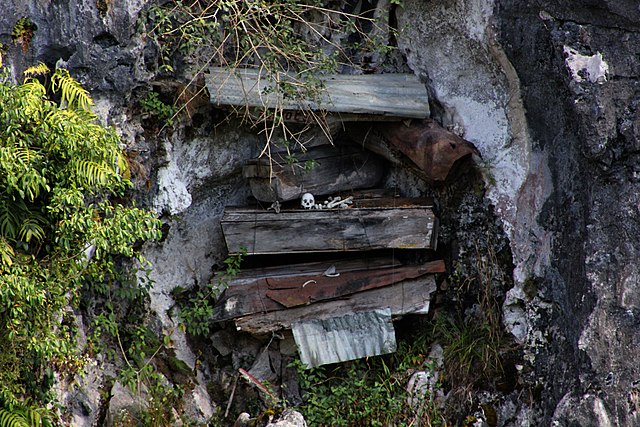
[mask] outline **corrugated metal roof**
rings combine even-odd
[[[391,312],[389,308],[366,312],[355,313],[339,317],[306,321],[293,324],[292,330],[300,355],[301,361],[310,368],[326,364],[348,361],[364,357],[391,353],[396,350],[395,333],[391,318]]]

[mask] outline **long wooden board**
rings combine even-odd
[[[357,271],[374,271],[387,268],[400,267],[399,263],[394,259],[382,257],[378,257],[370,259],[335,260],[247,270],[243,270],[228,282],[228,286],[217,301],[213,321],[221,321],[249,314],[284,309],[285,306],[270,298],[266,294],[269,288],[266,278],[274,280],[295,278],[301,285],[308,280],[316,279],[323,276],[324,272],[331,267],[342,274]],[[216,275],[213,280],[218,281],[222,279],[221,275]]]
[[[318,252],[357,251],[392,248],[399,249],[436,249],[438,221],[430,207],[408,206],[404,207],[359,208],[321,210],[294,210],[277,213],[243,208],[226,208],[221,225],[229,253],[239,253],[244,247],[248,254],[264,254]]]
[[[233,69],[222,67],[211,67],[205,78],[213,105],[224,105],[273,108],[288,110],[321,110],[340,113],[373,114],[388,116],[414,118],[425,118],[429,116],[428,94],[425,85],[413,74],[323,75],[317,76],[324,88],[319,95],[313,99],[295,99],[283,97],[280,92],[275,90],[274,76],[257,69]],[[296,78],[293,74],[281,73],[276,78],[290,82],[296,82]]]
[[[293,323],[313,319],[325,319],[345,315],[356,312],[369,311],[387,307],[391,308],[391,314],[395,316],[412,313],[428,313],[431,295],[436,289],[435,279],[431,274],[417,279],[407,280],[393,285],[357,293],[341,299],[319,302],[314,304],[264,313],[258,313],[234,319],[237,329],[254,334],[265,334],[284,329],[290,329]]]

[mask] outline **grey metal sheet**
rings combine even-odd
[[[327,364],[347,361],[365,357],[391,353],[396,350],[395,333],[391,318],[391,311],[388,307],[374,311],[355,313],[333,318],[312,320],[292,324],[293,335],[299,350],[301,361],[309,368]]]

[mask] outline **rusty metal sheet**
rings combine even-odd
[[[333,318],[312,320],[294,323],[292,327],[293,335],[299,351],[301,361],[309,368],[331,363],[342,362],[359,358],[391,353],[396,350],[395,333],[391,318],[391,312],[389,308],[367,312],[355,313]]]
[[[426,274],[444,272],[444,262],[440,260],[417,266],[410,266],[348,272],[343,273],[336,277],[328,277],[321,275],[314,277],[290,277],[266,278],[269,290],[265,293],[271,299],[287,307],[293,307],[313,303],[319,301],[338,298],[343,296],[400,282],[404,280],[416,278]]]
[[[428,119],[420,121],[414,121],[409,125],[402,123],[392,123],[377,126],[388,141],[405,155],[432,179],[436,181],[444,181],[452,168],[455,162],[466,156],[473,154],[480,156],[479,152],[472,143],[445,129],[433,120]]]

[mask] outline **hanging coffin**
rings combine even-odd
[[[379,74],[357,75],[326,74],[315,76],[314,80],[320,83],[321,90],[310,99],[302,99],[284,95],[281,90],[277,90],[278,82],[296,86],[304,85],[304,81],[292,73],[270,74],[263,70],[253,69],[233,69],[213,66],[205,77],[212,104],[244,107],[254,107],[294,111],[321,110],[333,113],[349,115],[348,120],[358,119],[353,115],[375,115],[381,117],[424,118],[429,116],[428,94],[425,85],[413,74]]]
[[[381,249],[435,249],[437,238],[437,220],[428,201],[421,199],[386,198],[372,201],[356,200],[348,209],[306,210],[284,210],[279,213],[256,209],[226,207],[221,223],[223,233],[229,253],[240,253],[244,248],[249,255],[260,254],[351,251],[359,251]]]
[[[216,276],[215,281],[225,281],[228,285],[216,303],[212,321],[222,321],[234,319],[238,329],[257,334],[292,328],[294,323],[322,319],[387,308],[393,316],[411,313],[428,313],[431,295],[436,289],[434,274],[444,272],[444,263],[440,260],[414,265],[402,265],[391,257],[359,258],[339,259],[256,269],[246,269],[228,281]]]
[[[271,158],[260,158],[251,160],[243,167],[243,176],[248,179],[253,196],[261,202],[287,201],[297,199],[307,192],[317,195],[323,195],[372,187],[379,183],[385,170],[385,161],[374,153],[352,144],[342,144],[338,146],[327,145],[311,148],[305,152],[292,155],[285,153],[274,153]]]

